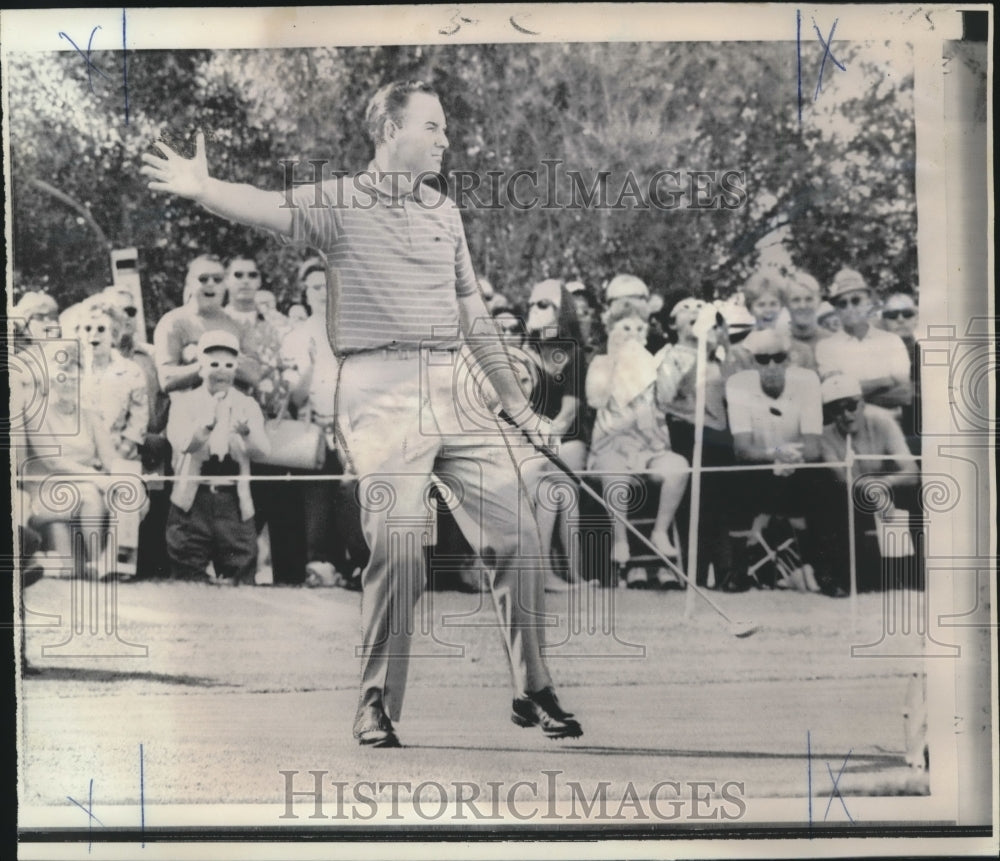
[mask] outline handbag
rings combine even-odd
[[[271,444],[270,454],[265,458],[257,458],[253,462],[271,466],[308,470],[320,470],[326,461],[327,447],[326,438],[321,428],[313,423],[285,418],[288,402],[287,396],[277,418],[266,420],[264,427]]]

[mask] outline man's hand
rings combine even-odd
[[[158,142],[152,144],[162,153],[163,159],[148,153],[141,156],[145,165],[140,172],[151,179],[148,186],[151,190],[167,192],[199,201],[205,192],[209,179],[204,134],[199,131],[196,136],[196,149],[194,157],[190,159],[185,159],[164,143]]]
[[[776,447],[774,454],[774,459],[776,463],[790,464],[803,462],[803,444],[800,442],[787,442]]]
[[[548,447],[557,442],[557,436],[554,432],[550,420],[531,411],[526,410],[514,418],[514,423],[525,435],[531,443],[537,447]]]
[[[122,438],[115,443],[115,449],[119,456],[126,460],[133,460],[138,458],[138,444],[134,441],[126,438]]]

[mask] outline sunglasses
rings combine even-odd
[[[521,331],[520,327],[516,325],[512,325],[510,326],[505,326],[501,327],[501,332],[508,334],[519,334]]]
[[[529,307],[534,308],[538,308],[542,310],[546,310],[556,308],[555,304],[548,300],[538,300],[530,303]]]
[[[781,364],[785,362],[788,355],[787,351],[780,351],[773,353],[768,353],[754,354],[754,358],[757,363],[764,366],[770,363]]]
[[[867,297],[858,295],[856,295],[849,297],[842,297],[835,300],[834,304],[837,309],[844,309],[850,306],[856,307],[867,301]]]
[[[260,278],[260,273],[257,271],[244,272],[242,271],[234,271],[233,276],[238,279],[244,278],[252,279],[256,279]]]
[[[216,369],[223,368],[221,369],[231,370],[235,368],[237,363],[234,360],[228,361],[213,360],[209,362],[209,368]]]
[[[107,331],[107,327],[102,324],[94,325],[88,324],[84,324],[82,328],[84,332],[89,333],[93,332],[95,333],[102,334]]]
[[[217,284],[222,282],[224,278],[224,275],[212,274],[203,274],[196,277],[200,284],[208,284],[210,281]]]
[[[861,402],[859,398],[848,398],[835,401],[828,405],[830,410],[834,414],[838,414],[844,412],[855,412],[858,408]]]
[[[900,318],[907,319],[911,319],[916,316],[917,311],[910,309],[898,309],[896,310],[883,310],[882,315],[883,319],[894,320]]]

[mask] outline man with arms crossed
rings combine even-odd
[[[560,707],[541,653],[542,601],[538,539],[534,524],[520,519],[516,470],[506,451],[465,433],[453,406],[454,369],[463,340],[488,313],[477,287],[460,215],[452,201],[420,180],[439,172],[447,142],[444,114],[437,95],[423,82],[396,82],[382,87],[369,102],[365,122],[376,153],[366,173],[299,187],[289,195],[209,178],[202,134],[198,134],[195,158],[185,160],[161,143],[155,144],[164,157],[143,156],[151,189],[187,197],[222,217],[261,228],[324,252],[331,270],[328,329],[341,364],[336,421],[346,460],[358,476],[365,535],[372,557],[363,574],[361,695],[353,733],[362,746],[399,747],[392,721],[399,719],[405,687],[415,604],[424,586],[421,531],[399,543],[409,551],[390,557],[389,519],[426,521],[431,509],[425,501],[432,475],[457,489],[456,515],[468,537],[494,571],[492,587],[516,690],[511,719],[520,726],[539,726],[549,738],[581,736],[581,725]],[[532,412],[508,362],[497,362],[498,341],[468,340],[468,347],[498,393],[508,417],[535,442],[548,441],[547,422]],[[533,570],[520,570],[519,556]]]

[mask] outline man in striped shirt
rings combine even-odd
[[[375,145],[375,158],[364,173],[298,187],[292,193],[271,192],[209,178],[202,134],[198,135],[194,159],[183,159],[162,143],[155,144],[163,157],[143,156],[152,189],[191,198],[219,216],[274,232],[283,239],[318,249],[328,261],[328,332],[340,363],[336,410],[337,431],[347,464],[358,477],[364,529],[372,557],[363,574],[361,696],[353,733],[362,745],[398,747],[393,722],[401,715],[416,603],[424,584],[422,545],[430,542],[428,491],[433,477],[453,501],[456,520],[493,572],[492,587],[516,690],[510,719],[520,726],[539,726],[549,738],[581,736],[580,724],[559,706],[541,653],[542,569],[536,526],[523,513],[514,459],[483,420],[457,412],[455,393],[478,369],[497,393],[508,417],[535,442],[548,442],[548,422],[533,413],[497,338],[470,337],[475,323],[490,318],[477,286],[460,214],[451,199],[422,181],[439,173],[447,144],[445,117],[438,96],[423,82],[395,82],[382,87],[368,103],[365,126]]]

